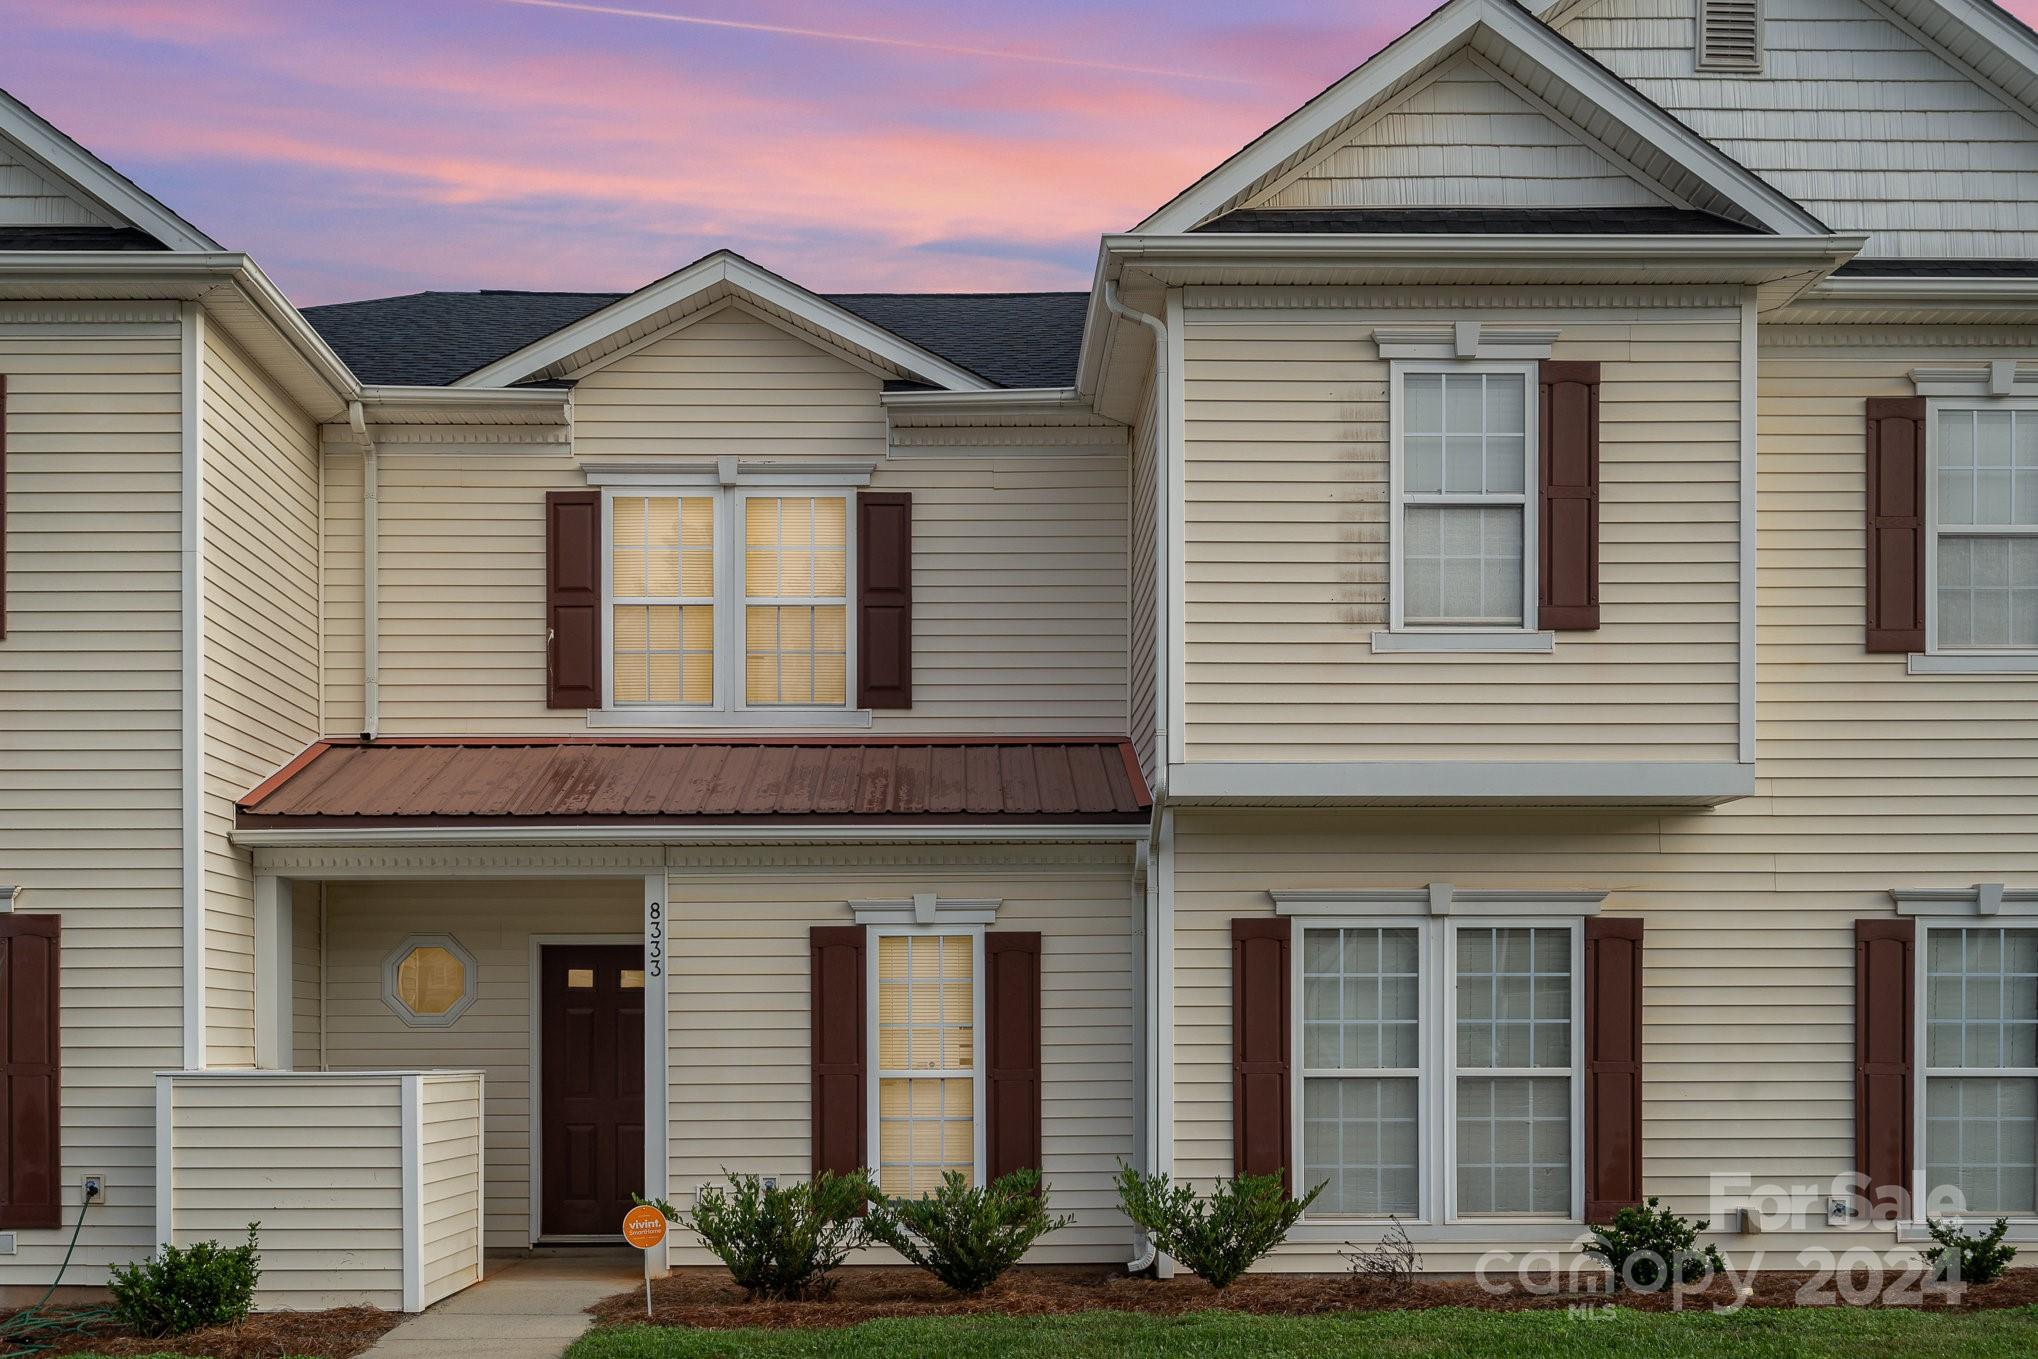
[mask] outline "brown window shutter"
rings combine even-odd
[[[1925,400],[1921,398],[1872,398],[1866,402],[1866,651],[1908,653],[1925,649]]]
[[[1902,1218],[1913,1161],[1913,1053],[1915,924],[1911,919],[1875,918],[1855,921],[1856,957],[1855,1113],[1856,1170],[1863,1178],[1872,1221],[1893,1221]]]
[[[1641,1203],[1643,1196],[1642,1126],[1642,919],[1592,917],[1585,924],[1585,1017],[1586,1039],[1585,1144],[1586,1222],[1605,1223],[1622,1207]]]
[[[0,1075],[5,1081],[4,1184],[0,1184],[0,1229],[54,1228],[60,1226],[61,1140],[60,1101],[60,918],[55,915],[0,914],[0,1044]]]
[[[858,569],[857,634],[857,706],[872,709],[906,709],[912,705],[912,499],[909,493],[861,492],[857,498]]]
[[[1539,601],[1537,626],[1552,630],[1591,630],[1599,628],[1599,518],[1600,366],[1597,362],[1543,361],[1539,376]]]
[[[1291,1023],[1290,920],[1285,917],[1251,917],[1232,920],[1234,1173],[1238,1175],[1281,1174],[1284,1191],[1293,1194],[1291,1160],[1293,1116],[1290,1083]]]
[[[598,490],[547,493],[547,707],[588,709],[601,705],[602,635],[601,621],[601,499]]]
[[[986,972],[987,1177],[993,1180],[1019,1169],[1042,1169],[1041,976],[1042,936],[1037,932],[990,931],[984,936]]]
[[[867,1039],[865,949],[865,926],[811,926],[810,931],[811,1036],[812,1087],[811,1104],[813,1170],[847,1174],[865,1167],[866,1105],[865,1056]]]

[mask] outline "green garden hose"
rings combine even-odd
[[[62,1263],[49,1288],[38,1302],[0,1322],[0,1352],[10,1356],[37,1354],[55,1348],[61,1337],[88,1334],[93,1326],[114,1317],[113,1308],[103,1306],[81,1309],[65,1309],[49,1312],[42,1311],[59,1286],[73,1255],[91,1199],[83,1201]]]

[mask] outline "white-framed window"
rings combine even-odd
[[[1583,1214],[1583,926],[1577,918],[1518,917],[1413,919],[1401,916],[1297,919],[1301,946],[1293,951],[1296,966],[1297,1188],[1327,1185],[1307,1216],[1313,1220],[1396,1218],[1430,1225],[1471,1221],[1580,1221]]]
[[[2011,923],[1920,921],[1918,1035],[1917,1157],[1913,1197],[1918,1215],[1951,1211],[1987,1218],[2000,1215],[2027,1222],[2038,1220],[2038,919]]]
[[[1392,364],[1390,400],[1392,509],[1389,619],[1393,629],[1416,631],[1528,631],[1535,619],[1536,525],[1530,498],[1537,479],[1536,364],[1516,362],[1404,360]]]
[[[869,1040],[869,1136],[879,1188],[888,1196],[920,1196],[939,1187],[946,1172],[961,1171],[972,1185],[983,1182],[985,1096],[980,1057],[983,1028],[982,927],[935,926],[872,926],[870,933],[868,989],[874,1001]]]
[[[850,494],[842,490],[778,487],[613,487],[604,490],[604,518],[608,539],[603,568],[610,640],[605,658],[607,709],[702,720],[718,716],[769,722],[775,714],[848,710],[855,615],[850,606],[854,529]]]
[[[1997,656],[2007,653],[2038,653],[2038,402],[2028,398],[1977,400],[1939,398],[1928,404],[1927,551],[1928,651],[1935,654]]]

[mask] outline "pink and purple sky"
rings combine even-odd
[[[1000,4],[878,0],[0,0],[0,83],[231,249],[248,250],[300,305],[432,288],[630,289],[723,245],[820,291],[1086,288],[1099,233],[1125,228],[1433,9],[1438,0],[1015,0]],[[2038,0],[2010,0],[2028,23]]]

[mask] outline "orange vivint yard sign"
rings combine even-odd
[[[662,1243],[667,1235],[667,1220],[660,1208],[647,1204],[639,1204],[626,1213],[622,1226],[622,1233],[627,1244],[644,1252],[646,1301],[647,1320],[652,1317],[652,1271],[650,1251]]]

